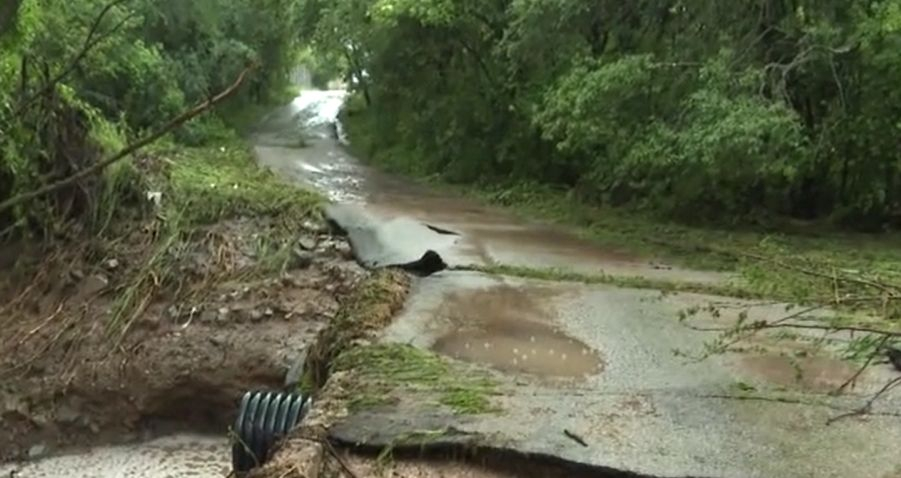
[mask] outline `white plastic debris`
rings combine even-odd
[[[153,202],[156,207],[160,207],[162,198],[162,192],[158,191],[148,191],[146,194],[147,199],[152,202]]]

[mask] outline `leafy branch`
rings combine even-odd
[[[843,394],[856,383],[865,371],[877,363],[880,356],[886,356],[897,370],[901,372],[901,351],[896,350],[892,344],[901,337],[901,331],[890,322],[842,322],[812,315],[827,310],[840,310],[860,304],[883,303],[883,311],[887,304],[901,302],[901,285],[857,274],[839,273],[834,267],[830,273],[755,254],[741,253],[741,255],[785,271],[795,272],[823,281],[834,290],[831,296],[809,299],[810,305],[775,319],[748,320],[749,306],[740,312],[734,323],[726,326],[703,326],[692,323],[687,320],[704,310],[714,317],[720,317],[719,306],[713,303],[703,309],[696,306],[679,312],[679,321],[693,330],[718,333],[716,338],[705,344],[705,352],[696,360],[703,360],[713,355],[726,353],[760,333],[782,330],[821,331],[824,337],[840,333],[849,333],[853,340],[844,346],[846,351],[865,359],[855,372],[833,391],[833,395]],[[846,417],[869,414],[874,403],[901,383],[901,376],[890,380],[858,409],[832,418],[827,423],[832,423]],[[839,293],[839,284],[852,285],[855,287]],[[871,294],[872,290],[879,291],[877,296]],[[854,339],[855,333],[864,335]]]
[[[79,50],[63,69],[47,81],[39,91],[23,99],[14,112],[13,116],[19,116],[39,98],[47,95],[76,68],[91,50],[103,41],[111,36],[130,20],[134,17],[134,13],[127,15],[115,25],[105,32],[99,33],[100,27],[105,17],[116,7],[128,2],[130,0],[113,0],[102,9],[94,19],[89,29],[88,34]]]

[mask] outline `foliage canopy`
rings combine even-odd
[[[251,61],[261,66],[232,101],[235,106],[264,102],[283,89],[295,62],[300,18],[297,2],[290,0],[19,0],[2,2],[0,28],[0,201],[91,165],[106,152],[122,147],[131,137],[157,125],[226,88]],[[59,227],[60,219],[108,218],[110,213],[98,208],[116,208],[111,202],[129,196],[106,192],[134,190],[135,184],[108,184],[117,181],[140,181],[140,175],[122,173],[118,167],[103,177],[60,191],[54,196],[0,215],[0,232],[52,230]],[[195,145],[224,135],[221,118],[210,117],[190,123],[178,131],[175,139]]]
[[[644,206],[688,218],[743,219],[762,213],[807,218],[831,218],[865,228],[880,227],[901,215],[901,151],[897,138],[901,122],[901,1],[738,0],[734,1],[637,0],[632,2],[561,0],[304,0],[303,13],[308,39],[320,54],[346,57],[348,78],[362,99],[347,109],[348,123],[365,133],[368,152],[382,163],[408,172],[445,175],[450,180],[535,180],[570,189],[592,203]]]

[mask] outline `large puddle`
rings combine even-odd
[[[431,348],[437,352],[460,360],[484,364],[505,372],[522,373],[544,377],[583,378],[603,371],[603,362],[598,353],[583,342],[569,336],[554,325],[549,302],[554,292],[536,287],[515,288],[508,286],[493,287],[450,294],[436,310],[436,315],[451,322],[453,330],[438,338]]]
[[[182,434],[158,439],[138,444],[93,448],[86,452],[52,457],[29,463],[0,465],[0,476],[20,478],[170,478],[181,477],[204,478],[223,478],[231,472],[230,449],[225,438]]]

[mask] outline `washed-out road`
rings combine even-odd
[[[667,477],[901,477],[901,456],[892,445],[901,441],[901,418],[893,415],[901,401],[895,394],[883,398],[870,416],[848,418],[826,425],[832,417],[854,410],[896,373],[887,365],[868,369],[851,392],[836,396],[832,392],[855,373],[857,367],[829,354],[830,347],[813,348],[803,335],[794,341],[759,339],[752,351],[718,355],[697,362],[675,352],[700,353],[716,333],[698,331],[678,322],[679,311],[716,303],[719,316],[701,314],[692,321],[700,328],[726,327],[744,310],[753,318],[777,319],[785,315],[785,304],[760,304],[728,298],[565,282],[549,282],[450,269],[417,281],[405,309],[381,337],[382,342],[410,344],[489,370],[502,380],[501,412],[473,417],[445,414],[410,403],[353,414],[331,430],[336,439],[385,447],[415,431],[447,425],[458,431],[489,436],[501,448],[554,457],[603,470]],[[344,95],[338,91],[306,91],[290,105],[271,114],[256,137],[258,160],[284,177],[316,188],[334,201],[327,214],[347,231],[358,258],[371,267],[417,260],[427,249],[437,251],[450,266],[516,266],[704,284],[724,283],[736,279],[719,273],[678,268],[659,258],[635,256],[593,244],[556,227],[528,221],[492,207],[369,168],[351,155],[335,119]],[[304,134],[305,148],[291,143]]]

